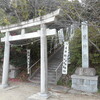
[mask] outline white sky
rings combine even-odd
[[[70,0],[68,1],[73,1],[71,0]],[[78,1],[81,2],[81,0]]]

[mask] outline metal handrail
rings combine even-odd
[[[62,70],[60,70],[60,73],[58,73],[58,71],[61,67],[62,68],[63,61],[62,61],[55,70],[56,76],[56,84],[59,78],[60,78],[62,74]],[[59,74],[59,76],[57,75]]]
[[[34,63],[29,69],[29,75],[30,79],[32,75],[33,76],[31,72],[31,70],[38,62],[39,64],[40,59]],[[37,69],[36,69],[34,73],[38,72],[37,71]]]
[[[34,63],[29,69],[29,70],[37,64],[40,60],[40,59]]]
[[[63,62],[64,61],[62,61],[55,70],[55,73],[57,71]]]

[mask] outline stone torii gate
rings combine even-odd
[[[41,90],[38,97],[43,97],[47,98],[49,96],[48,87],[48,71],[47,54],[47,40],[46,36],[51,35],[52,35],[56,34],[56,30],[54,29],[47,29],[46,26],[47,25],[55,22],[56,20],[56,16],[57,18],[60,14],[60,11],[62,10],[59,9],[49,14],[33,19],[29,20],[30,21],[25,21],[17,24],[11,25],[5,27],[1,27],[1,31],[2,33],[6,33],[5,37],[0,40],[3,42],[5,42],[4,56],[3,69],[2,79],[2,83],[1,87],[4,88],[8,87],[8,77],[9,67],[9,63],[10,47],[10,43],[11,41],[15,41],[27,39],[33,38],[40,37],[41,45]],[[25,28],[33,27],[35,26],[40,26],[40,31],[35,32],[33,33],[25,33]],[[10,37],[10,32],[13,31],[18,30],[21,29],[21,35],[11,36]],[[31,99],[31,98],[32,97],[28,98]]]

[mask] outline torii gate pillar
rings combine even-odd
[[[9,36],[9,32],[6,32],[5,46],[4,52],[4,56],[3,69],[2,82],[2,83],[1,87],[4,88],[8,87],[8,80],[9,66],[9,61],[10,49]]]
[[[47,57],[47,43],[46,30],[46,25],[45,24],[41,24],[41,38],[40,36],[41,40],[41,91],[40,95],[42,96],[46,96],[47,98],[48,94],[48,72],[47,68],[48,70]]]
[[[43,100],[47,99],[50,95],[50,93],[48,91],[48,67],[47,52],[47,44],[46,29],[46,25],[42,23],[41,24],[41,34],[40,38],[41,42],[41,69],[40,67],[41,71],[41,86],[40,90],[41,88],[40,93],[35,94],[29,97],[28,100]]]

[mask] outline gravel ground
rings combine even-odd
[[[34,85],[31,83],[25,82],[27,83],[23,82],[10,82],[10,87],[5,89],[0,89],[0,100],[27,100],[28,97],[34,94],[39,92],[40,90],[39,85]],[[65,92],[61,91],[61,87],[60,86],[60,91],[56,91],[50,87],[49,90],[51,91],[52,95],[48,100],[100,100],[100,95],[99,93],[93,94],[86,94],[88,93],[81,94],[81,92],[77,92],[77,94],[75,91],[71,93],[67,92]],[[57,85],[58,89],[59,89],[59,88]]]

